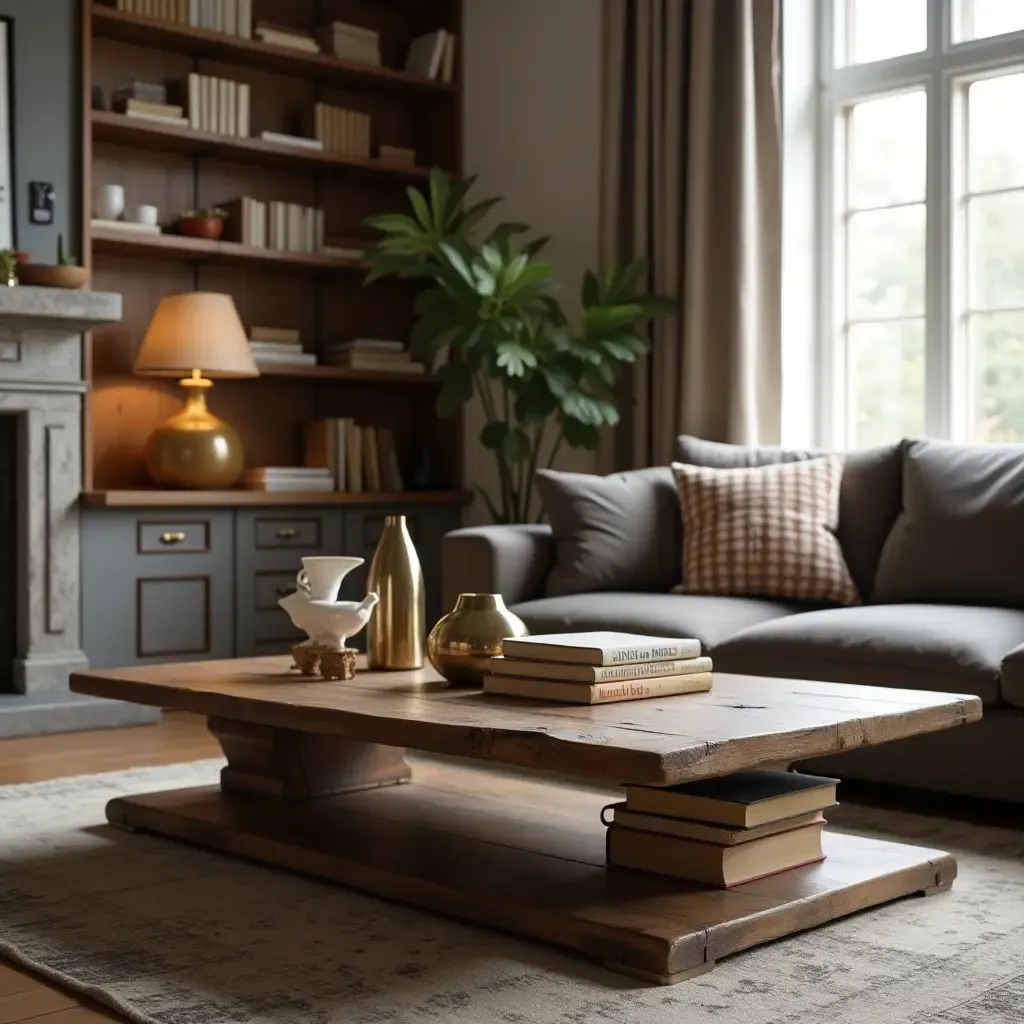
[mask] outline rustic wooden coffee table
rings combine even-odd
[[[111,822],[336,881],[376,894],[576,949],[621,971],[659,982],[677,982],[709,968],[718,958],[905,895],[949,889],[957,869],[946,852],[826,832],[826,860],[727,890],[606,866],[600,810],[609,797],[584,786],[543,778],[542,771],[608,783],[669,784],[817,756],[973,722],[981,717],[981,701],[971,696],[718,674],[709,693],[590,707],[561,706],[447,687],[433,671],[358,674],[352,683],[308,682],[289,672],[290,658],[274,657],[83,672],[71,678],[76,692],[205,714],[228,759],[219,786],[116,799],[106,809]],[[406,748],[476,759],[462,763],[417,762],[414,783],[403,755]],[[495,772],[479,761],[536,769],[526,777]]]

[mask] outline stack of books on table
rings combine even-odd
[[[491,659],[490,675],[484,678],[484,691],[491,693],[577,704],[593,704],[661,697],[707,691],[712,685],[711,658],[700,656],[700,641],[689,638],[665,638],[613,632],[538,635],[503,641],[502,655]]]
[[[257,365],[316,365],[316,357],[314,353],[305,353],[302,348],[300,333],[297,329],[253,326],[249,332],[251,353]]]
[[[358,425],[350,418],[329,418],[306,422],[305,427],[305,462],[307,466],[324,469],[332,473],[338,491],[400,493],[405,489],[393,429]]]
[[[837,779],[773,770],[750,770],[728,776],[666,787],[626,785],[626,801],[612,806],[607,838],[608,864],[651,872],[725,888],[822,860],[823,810],[836,804]]]
[[[257,467],[245,470],[239,480],[244,489],[271,492],[329,492],[334,490],[334,480],[329,471],[325,469],[288,466],[290,467]]]
[[[327,364],[345,367],[353,370],[418,375],[425,373],[425,368],[421,363],[415,362],[403,342],[397,341],[360,338],[328,346],[325,355]]]

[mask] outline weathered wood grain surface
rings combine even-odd
[[[303,732],[327,733],[367,742],[477,758],[615,782],[665,784],[726,774],[767,762],[788,762],[965,724],[981,717],[981,701],[972,696],[795,680],[717,674],[711,692],[579,708],[448,687],[432,670],[393,673],[361,671],[353,682],[308,682],[289,672],[289,657],[270,657],[89,671],[72,676],[72,688],[78,692]]]

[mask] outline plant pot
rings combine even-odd
[[[87,286],[90,279],[90,272],[88,268],[68,265],[47,265],[26,263],[17,265],[17,276],[20,283],[24,285],[77,290]]]
[[[177,233],[184,236],[217,240],[221,238],[224,228],[224,218],[216,216],[198,216],[179,219],[174,227]]]

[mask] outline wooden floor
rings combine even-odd
[[[220,747],[206,728],[204,718],[171,712],[160,725],[0,741],[0,785],[35,782],[54,778],[192,761],[221,755]],[[82,1000],[29,973],[0,962],[0,1024],[18,1024],[27,1020],[37,1024],[99,1024],[104,1021],[123,1021],[120,1017],[86,1000]]]

